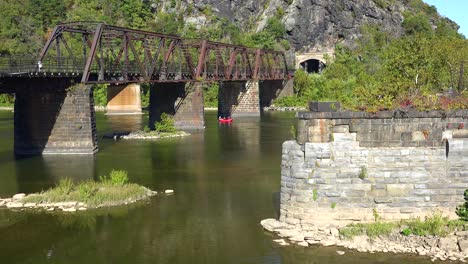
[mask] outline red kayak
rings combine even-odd
[[[233,119],[231,118],[221,118],[223,119],[218,119],[219,123],[232,123],[233,121]]]

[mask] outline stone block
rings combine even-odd
[[[387,188],[386,189],[389,196],[395,197],[399,197],[404,196],[411,192],[414,188],[414,185],[410,184],[387,184]]]
[[[356,133],[333,133],[333,141],[336,142],[351,142],[356,141]]]
[[[305,143],[305,157],[306,159],[310,159],[321,158],[319,159],[327,158],[327,159],[331,157],[331,153],[330,144],[328,143]],[[312,161],[315,162],[315,160]]]
[[[393,202],[393,198],[389,197],[375,197],[374,200],[375,203],[378,204],[386,204],[391,203]]]

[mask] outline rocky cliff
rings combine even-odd
[[[189,0],[185,1],[164,0],[153,3],[155,10],[163,10],[167,12],[178,12],[191,9],[185,20],[187,22],[202,25],[210,23],[203,11],[209,8],[215,16],[225,18],[245,29],[260,31],[266,24],[268,18],[279,15],[286,28],[285,37],[291,44],[294,51],[306,52],[313,51],[326,51],[332,49],[338,41],[350,44],[358,37],[362,26],[368,24],[377,25],[383,30],[395,35],[399,35],[403,33],[402,23],[404,19],[403,12],[415,10],[414,3],[425,6],[420,0]]]

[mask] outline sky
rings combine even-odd
[[[456,22],[460,27],[459,32],[468,37],[468,0],[422,0],[427,3],[435,6],[440,14]]]

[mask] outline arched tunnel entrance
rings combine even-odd
[[[305,70],[308,73],[321,73],[326,66],[323,62],[317,59],[309,59],[300,63],[301,68]]]

